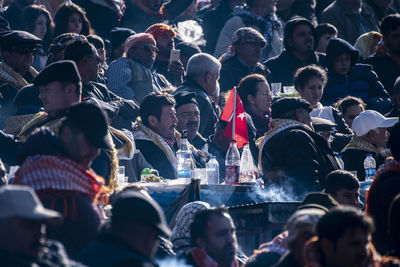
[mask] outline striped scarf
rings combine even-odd
[[[23,87],[28,85],[29,84],[20,74],[16,72],[9,66],[4,62],[0,62],[0,79],[6,81],[6,83],[10,84],[18,90],[19,90]],[[32,67],[30,67],[29,71],[32,76],[34,77],[39,73]]]

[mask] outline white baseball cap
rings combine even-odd
[[[46,221],[59,222],[61,218],[61,214],[55,211],[48,209],[44,208],[42,204],[36,194],[31,188],[27,186],[17,185],[8,185],[0,188],[0,218],[4,218],[17,217],[42,221],[40,220]]]
[[[358,137],[362,136],[366,134],[371,130],[378,128],[388,128],[394,126],[399,120],[399,118],[391,117],[392,118],[387,118],[378,112],[373,110],[368,110],[361,112],[354,120],[352,124],[352,129],[356,135]]]

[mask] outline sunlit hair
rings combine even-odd
[[[53,34],[54,26],[54,24],[51,16],[47,9],[42,5],[30,5],[24,9],[21,15],[21,29],[28,32],[33,33],[35,29],[36,20],[37,20],[40,15],[44,15],[46,17],[46,21],[47,31],[44,37],[43,38],[43,45],[46,49],[50,46]]]
[[[327,80],[327,76],[324,70],[320,67],[316,65],[310,65],[298,69],[294,75],[293,82],[294,85],[296,90],[303,89],[309,81],[313,78],[320,78],[323,83],[323,88],[325,87]]]
[[[61,34],[69,32],[68,31],[68,21],[70,16],[74,14],[78,14],[81,17],[82,21],[82,29],[80,33],[81,34],[86,36],[94,33],[93,30],[84,10],[79,6],[75,4],[67,2],[60,6],[55,15],[54,20],[55,25],[54,36],[57,36]]]

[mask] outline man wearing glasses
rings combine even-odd
[[[15,114],[15,107],[13,103],[13,100],[17,92],[23,87],[29,84],[33,78],[37,75],[37,71],[30,65],[32,65],[36,49],[42,46],[41,44],[42,40],[27,32],[23,31],[10,31],[0,34],[0,43],[3,60],[0,64],[0,128],[3,129],[5,125],[5,120],[10,116]]]
[[[125,41],[124,54],[122,58],[116,60],[110,64],[107,74],[107,87],[116,94],[124,98],[135,100],[139,103],[148,94],[152,92],[158,92],[172,87],[163,75],[157,73],[151,70],[156,58],[158,50],[155,39],[151,34],[145,33],[141,33],[132,35]]]

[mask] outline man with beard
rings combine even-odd
[[[291,86],[293,83],[293,75],[298,69],[307,65],[315,64],[324,67],[325,63],[325,58],[324,54],[316,52],[318,36],[315,29],[311,22],[303,18],[295,18],[286,23],[284,31],[284,49],[281,54],[268,60],[264,63],[271,73],[268,81],[271,83],[281,83],[285,86]]]
[[[175,48],[174,38],[176,35],[172,27],[162,23],[151,25],[145,32],[153,35],[154,39],[156,40],[158,51],[156,59],[153,68],[159,73],[165,76],[170,83],[175,86],[180,86],[183,81],[184,69],[182,64],[179,59],[171,62],[170,60],[171,50]]]
[[[374,10],[366,4],[366,1],[356,0],[336,0],[329,5],[321,14],[321,22],[326,23],[330,23],[336,27],[338,31],[338,37],[345,40],[353,45],[358,37],[363,34],[372,31],[379,31],[379,22],[374,13]]]
[[[396,80],[399,75],[400,77],[400,14],[395,14],[383,18],[381,22],[381,31],[383,38],[381,42],[377,47],[376,53],[369,57],[366,63],[372,65],[374,70],[378,76],[380,82],[381,81],[389,95],[393,95],[393,88]]]
[[[107,85],[110,90],[121,97],[127,99],[136,100],[139,104],[147,94],[153,92],[158,92],[171,87],[171,85],[164,76],[151,70],[155,61],[158,50],[155,39],[151,34],[145,33],[141,33],[132,35],[126,40],[124,48],[124,56],[112,62],[109,66],[107,73]]]
[[[239,266],[238,260],[236,259],[238,246],[237,242],[235,225],[226,208],[212,208],[200,211],[196,214],[190,229],[192,248],[185,254],[187,263],[193,266],[217,266],[226,267]]]
[[[181,92],[174,95],[176,103],[175,107],[176,111],[176,115],[178,119],[178,121],[176,129],[180,132],[183,130],[187,130],[187,139],[192,145],[198,149],[207,151],[208,149],[207,140],[198,132],[200,124],[200,111],[195,97],[195,93]]]

